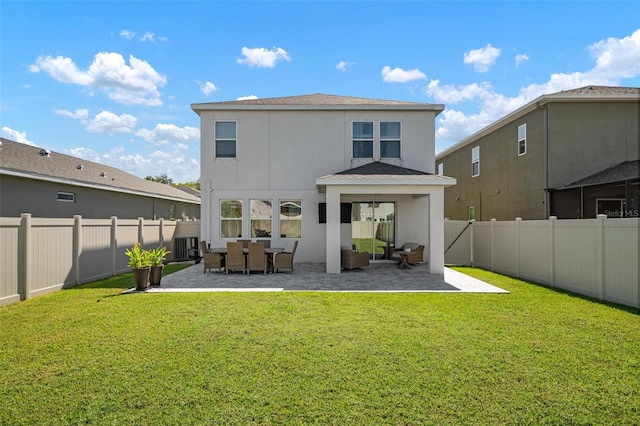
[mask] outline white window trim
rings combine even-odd
[[[219,160],[236,160],[238,157],[238,120],[234,119],[220,119],[218,120],[214,120],[214,148],[213,146],[214,154],[214,159]],[[234,122],[236,129],[236,136],[234,139],[226,138],[218,138],[216,134],[216,122]],[[235,141],[235,157],[217,157],[217,140],[224,141]]]
[[[302,238],[302,199],[286,198],[288,199],[278,199],[278,235],[280,235],[280,238],[289,239]],[[289,201],[300,201],[301,210],[300,219],[281,219],[282,212],[281,211],[282,203]],[[300,237],[282,237],[282,224],[283,220],[284,222],[291,221],[296,221],[300,222]]]
[[[526,127],[526,123],[522,124],[523,125],[518,126],[518,137],[517,146],[518,156],[526,155],[527,151],[527,144]],[[524,152],[520,152],[520,142],[524,140]],[[520,131],[521,127],[524,131],[524,136],[522,139],[520,136]]]
[[[400,120],[381,120],[379,126],[378,132],[379,138],[378,144],[379,146],[380,158],[391,159],[402,159],[403,149],[403,140],[402,136],[403,132],[403,122]],[[381,132],[381,125],[383,122],[388,123],[399,123],[400,127],[400,135],[398,139],[392,138],[387,139],[382,137]],[[400,144],[400,150],[399,157],[382,157],[382,141],[390,141],[392,142],[397,140]],[[374,141],[374,147],[375,145],[375,139]],[[375,135],[375,128],[374,133]]]
[[[437,167],[438,167],[437,172],[438,175],[443,176],[444,174],[444,167],[443,163],[439,163]]]
[[[355,160],[372,159],[376,159],[376,130],[375,121],[373,120],[360,119],[356,120],[355,119],[351,121],[351,158]],[[354,123],[372,123],[372,135],[370,139],[355,138],[354,133]],[[354,142],[368,142],[371,141],[372,147],[372,157],[355,157],[354,152]]]
[[[481,147],[477,146],[473,148],[472,149],[472,177],[476,177],[480,175],[480,148]],[[477,162],[477,173],[474,174],[474,164],[476,164]],[[474,152],[475,150],[477,153],[477,158],[475,157]]]

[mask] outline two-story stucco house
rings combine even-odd
[[[291,249],[295,240],[299,242],[295,262],[326,262],[327,273],[340,273],[340,246],[354,246],[371,254],[372,261],[389,257],[390,250],[409,241],[425,245],[424,260],[429,263],[431,273],[444,273],[443,215],[444,187],[455,184],[455,179],[435,175],[435,117],[444,109],[443,105],[315,94],[302,96],[193,104],[192,108],[201,118],[201,138],[202,238],[215,247],[237,239],[271,240],[271,246]]]

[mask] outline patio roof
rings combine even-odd
[[[321,177],[316,179],[316,183],[320,192],[324,191],[327,185],[379,185],[384,186],[395,185],[444,186],[455,185],[457,179],[449,177],[406,168],[382,162],[376,161],[364,165]]]
[[[638,179],[640,178],[640,167],[639,169],[640,160],[636,160],[634,161],[626,161],[591,175],[568,185],[562,188],[563,189],[596,185],[619,182]]]

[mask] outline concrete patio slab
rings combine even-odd
[[[440,292],[463,293],[507,293],[509,292],[446,267],[444,276],[428,274],[428,264],[418,264],[407,270],[401,270],[391,263],[372,263],[370,266],[337,274],[326,274],[325,264],[303,263],[296,264],[294,272],[282,272],[274,274],[253,273],[247,276],[237,272],[228,274],[215,272],[203,273],[203,264],[197,264],[162,278],[161,286],[146,291],[151,293],[166,292],[253,292],[303,291],[348,292]]]

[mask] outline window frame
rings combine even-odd
[[[237,159],[237,124],[237,120],[214,120],[214,159]],[[233,138],[218,137],[217,131],[217,127],[218,123],[233,123],[235,130],[235,137]],[[218,142],[233,142],[234,150],[233,156],[228,155],[218,155]]]
[[[302,199],[281,199],[278,204],[279,206],[279,232],[280,238],[288,239],[291,238],[302,238]],[[283,213],[283,206],[287,203],[295,203],[300,206],[300,214],[295,218],[290,217]],[[294,222],[299,222],[299,235],[295,236],[290,236],[287,234],[283,233],[283,224],[291,223]]]
[[[437,174],[441,176],[444,176],[444,165],[442,162],[438,164],[437,169]]]
[[[75,203],[75,193],[63,191],[58,191],[57,194],[57,201],[61,202],[70,203]],[[69,196],[69,198],[61,198],[61,196]]]
[[[474,148],[473,146],[471,153],[472,163],[472,177],[476,177],[480,175],[480,148],[479,146],[475,146]]]
[[[402,121],[390,121],[380,121],[379,126],[379,136],[380,154],[380,158],[388,158],[392,159],[395,158],[399,159],[402,158]],[[391,123],[397,123],[399,127],[399,134],[397,138],[393,137],[383,137],[382,130],[383,124],[389,124]],[[383,156],[383,142],[397,142],[398,146],[398,156]]]
[[[250,232],[251,238],[261,239],[271,239],[273,232],[273,204],[272,200],[260,199],[250,199],[249,202],[250,212],[249,216],[250,226]],[[264,203],[270,207],[270,213],[269,218],[255,217],[254,212],[253,204],[257,202]],[[259,230],[256,228],[254,229],[254,222],[268,222],[268,229],[262,229],[269,234],[265,235],[258,236],[255,231]]]
[[[375,138],[374,123],[373,121],[367,121],[359,120],[357,121],[353,120],[351,126],[352,154],[352,158],[356,159],[363,159],[374,158],[374,142]],[[371,125],[371,138],[356,138],[354,126],[362,123],[366,123]],[[371,156],[356,156],[356,151],[355,147],[356,143],[362,144],[367,143],[371,144],[370,145]]]
[[[220,239],[231,239],[242,238],[243,231],[242,229],[243,219],[243,215],[244,203],[242,199],[219,199],[219,223]],[[223,216],[223,204],[226,202],[235,202],[239,203],[239,207],[240,217],[229,217]],[[229,236],[225,236],[223,232],[223,223],[231,221],[239,222],[240,226],[240,230],[239,235]],[[236,207],[233,211],[239,211]]]
[[[518,126],[518,140],[517,144],[518,156],[521,156],[526,155],[527,151],[526,130],[526,123],[523,124]],[[523,133],[522,137],[521,135],[521,130],[522,128]],[[521,147],[525,147],[522,151]]]

